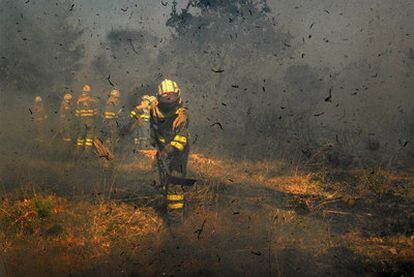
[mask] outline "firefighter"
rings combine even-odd
[[[183,186],[172,185],[168,183],[168,177],[171,176],[185,177],[187,170],[187,163],[189,152],[189,137],[188,126],[189,122],[187,113],[182,101],[179,88],[176,82],[166,79],[159,84],[157,98],[151,106],[150,117],[151,144],[158,150],[156,156],[160,180],[165,197],[165,204],[164,206],[166,215],[167,223],[181,223],[184,216],[185,201],[184,196],[185,191]]]
[[[42,98],[40,96],[36,96],[35,98],[35,102],[31,109],[31,114],[32,114],[31,118],[34,123],[35,131],[34,129],[35,134],[35,138],[38,143],[42,143],[45,141],[46,123],[48,116],[43,104]]]
[[[133,131],[134,144],[137,148],[142,149],[146,149],[149,147],[150,133],[150,111],[151,103],[157,99],[153,96],[145,95],[141,99],[141,103],[137,106],[130,113],[130,117],[132,121],[132,125],[131,128]]]
[[[73,96],[69,93],[65,93],[64,96],[63,100],[61,103],[59,112],[60,122],[61,132],[62,138],[65,144],[70,144],[72,143],[73,135],[73,124],[74,112],[72,100]]]
[[[106,103],[104,113],[104,118],[103,123],[104,121],[105,139],[105,144],[113,151],[115,146],[119,139],[119,135],[118,128],[119,124],[117,121],[121,114],[123,109],[122,109],[119,98],[120,98],[120,91],[114,88],[111,92]]]
[[[82,93],[77,99],[75,115],[79,120],[79,130],[76,145],[79,150],[84,149],[87,153],[92,149],[94,136],[95,127],[96,119],[98,114],[97,105],[97,100],[93,97],[89,95],[91,88],[89,85],[84,85],[82,89]]]

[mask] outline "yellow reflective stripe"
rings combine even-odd
[[[138,144],[139,143],[139,139],[138,138],[134,138],[134,144]]]
[[[84,117],[93,116],[97,114],[99,112],[95,109],[84,109],[82,110],[76,110],[76,115],[79,116]]]
[[[70,138],[63,138],[63,140],[69,142],[73,140]]]
[[[106,118],[115,118],[116,116],[116,114],[114,113],[105,113],[104,116]]]
[[[184,203],[182,202],[178,202],[174,203],[169,203],[168,206],[169,209],[180,209],[184,207]]]
[[[80,146],[82,146],[84,144],[84,140],[83,139],[79,139],[78,137],[77,141],[77,145]]]
[[[163,143],[166,143],[166,140],[164,138],[160,137],[159,136],[159,141]]]
[[[107,112],[106,110],[105,115],[114,115],[117,113],[113,112]]]
[[[177,149],[181,151],[184,149],[184,145],[181,144],[181,143],[174,141],[173,140],[170,144]]]
[[[143,114],[139,116],[141,117],[139,118],[144,119],[150,119],[150,115],[146,114]]]
[[[173,140],[179,142],[184,143],[182,144],[186,144],[187,142],[187,138],[183,136],[177,135],[176,135]]]
[[[130,112],[130,116],[131,118],[136,116],[136,112],[134,110]]]
[[[167,195],[167,200],[172,201],[180,201],[184,200],[184,195],[173,194],[171,195]]]
[[[93,139],[87,138],[86,138],[85,142],[85,146],[92,146],[93,144]]]

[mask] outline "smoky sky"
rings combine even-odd
[[[336,143],[361,152],[369,139],[379,140],[391,153],[413,137],[414,98],[414,1],[367,0],[363,1],[292,0],[278,1],[229,1],[232,9],[212,9],[224,5],[222,1],[199,1],[203,6],[189,6],[186,0],[175,1],[179,29],[169,25],[174,1],[115,1],[101,0],[90,1],[0,0],[1,34],[2,106],[13,100],[8,94],[19,95],[21,105],[29,104],[36,93],[49,97],[51,102],[58,102],[66,89],[77,93],[83,83],[91,83],[99,97],[103,98],[113,86],[107,81],[108,77],[123,92],[124,102],[134,106],[143,93],[154,93],[159,78],[170,77],[178,81],[191,112],[193,132],[205,149],[214,148],[207,141],[216,140],[219,148],[237,148],[257,144],[252,151],[266,147],[277,149],[301,148]],[[223,128],[216,128],[219,121]]]

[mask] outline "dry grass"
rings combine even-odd
[[[220,179],[227,183],[250,184],[267,187],[291,195],[289,201],[294,208],[301,206],[305,209],[311,211],[323,209],[325,204],[330,204],[340,202],[347,204],[348,210],[326,210],[327,214],[335,213],[340,216],[352,216],[352,210],[357,201],[367,204],[379,203],[388,207],[391,212],[394,208],[393,197],[400,199],[400,204],[408,205],[414,201],[414,176],[408,172],[398,172],[383,168],[367,169],[356,169],[343,172],[339,169],[322,168],[318,171],[309,173],[302,171],[279,176],[272,176],[274,172],[282,172],[283,164],[279,162],[262,162],[256,163],[227,161],[210,159],[198,154],[191,157],[191,167],[194,171],[203,172],[203,178]],[[383,238],[374,235],[368,238],[350,233],[345,236],[357,253],[373,259],[396,259],[400,261],[414,261],[414,236],[410,235],[393,234]],[[339,174],[352,176],[351,179],[339,179],[334,176]],[[376,218],[380,224],[383,219]]]
[[[397,259],[401,262],[410,262],[414,261],[414,236],[396,235],[381,237],[377,235],[369,236],[367,237],[362,234],[360,230],[353,230],[345,235],[348,244],[355,252],[377,261],[393,260]]]
[[[219,179],[228,184],[233,183],[246,184],[250,184],[272,188],[278,191],[296,195],[301,195],[305,194],[309,195],[329,197],[329,194],[322,189],[317,182],[312,179],[312,174],[301,172],[294,174],[287,173],[283,175],[280,173],[286,171],[284,162],[266,162],[264,161],[255,163],[247,161],[242,162],[238,162],[230,160],[223,160],[211,159],[199,154],[194,154],[190,156],[190,168],[194,171],[199,173],[201,178]]]
[[[213,158],[209,158],[201,154],[191,154],[189,160],[189,169],[196,174],[199,179],[204,179],[220,181],[226,184],[249,184],[263,186],[291,194],[300,195],[307,194],[309,195],[330,196],[321,189],[317,182],[312,179],[312,174],[304,173],[299,173],[295,175],[285,174],[287,175],[273,176],[278,174],[285,165],[283,162],[259,162],[255,163],[248,161],[243,162],[231,160]],[[154,170],[153,162],[155,159],[155,150],[140,151],[152,162],[146,163],[140,162],[136,162],[120,165],[119,170],[128,171],[136,170],[145,171],[149,171]]]
[[[118,249],[129,249],[148,235],[158,232],[162,225],[162,221],[151,208],[138,209],[128,204],[99,201],[95,203],[84,200],[72,201],[53,195],[33,195],[18,199],[4,198],[0,205],[0,236],[4,255],[7,259],[7,264],[13,267],[8,269],[13,272],[28,273],[20,270],[29,270],[33,273],[48,269],[52,260],[54,273],[64,273],[85,270],[95,261]]]
[[[187,246],[195,250],[192,254],[204,256],[192,259],[184,267],[195,270],[213,265],[220,268],[217,256],[209,252],[220,250],[219,257],[226,257],[232,266],[248,261],[246,257],[257,257],[264,258],[265,254],[290,261],[292,253],[298,253],[298,265],[310,255],[322,266],[329,267],[334,252],[344,247],[353,250],[351,256],[371,261],[408,262],[414,260],[414,238],[408,229],[410,224],[399,224],[407,218],[414,198],[413,175],[382,169],[363,169],[343,170],[324,167],[317,171],[291,170],[282,162],[254,162],[212,158],[199,154],[191,154],[189,162],[190,172],[203,182],[192,196],[198,206],[193,212],[185,239]],[[116,269],[117,264],[112,260],[115,254],[131,259],[147,252],[143,245],[154,240],[163,226],[162,221],[152,208],[137,208],[132,205],[100,198],[71,200],[51,194],[24,193],[21,197],[5,197],[0,204],[0,239],[3,249],[3,255],[9,271],[17,274],[42,273],[53,267],[52,273],[85,272],[104,261]],[[145,175],[151,171],[155,172],[153,164],[156,151],[145,151],[143,157],[127,164],[116,164],[117,176],[155,178],[155,174]],[[237,187],[237,193],[225,196],[219,200],[214,189],[216,185],[224,186],[229,185]],[[375,213],[375,208],[388,209],[387,217],[395,227],[390,228],[385,235],[379,235],[382,226],[389,226],[380,215]],[[280,203],[267,191],[274,191],[283,196],[284,203]],[[403,225],[405,233],[393,229]],[[222,200],[219,212],[213,207]],[[403,209],[407,211],[404,216],[398,213]],[[305,210],[312,213],[299,213],[298,210]],[[399,206],[393,205],[397,198]],[[333,225],[341,232],[334,231]],[[168,259],[176,259],[165,254]],[[259,191],[262,195],[253,194]],[[208,255],[210,260],[204,259]]]
[[[262,161],[258,162],[244,161],[237,161],[226,159],[210,158],[201,154],[190,154],[189,169],[196,174],[199,179],[206,179],[224,184],[245,184],[266,187],[292,196],[291,202],[295,205],[302,205],[307,209],[312,210],[324,203],[340,200],[353,207],[356,201],[363,199],[370,201],[377,201],[388,195],[400,196],[410,200],[414,199],[414,179],[412,174],[378,168],[374,169],[356,169],[344,171],[323,167],[316,171],[308,172],[304,170],[287,170],[288,166],[281,161]],[[135,163],[127,166],[143,170],[154,169],[150,163]],[[155,151],[148,150],[144,153],[150,160],[155,160]],[[352,176],[351,180],[337,180],[336,175],[343,174]]]
[[[389,170],[379,169],[372,169],[370,170],[363,170],[359,175],[359,181],[356,189],[356,193],[362,197],[374,197],[378,199],[391,195],[396,196],[404,196],[412,194],[414,187],[414,180],[412,176],[403,173],[399,173],[393,172]]]

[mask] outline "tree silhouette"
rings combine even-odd
[[[188,91],[187,98],[199,111],[194,115],[199,132],[205,132],[210,123],[220,120],[224,121],[224,132],[217,139],[235,135],[254,140],[252,133],[263,130],[257,129],[266,124],[256,124],[264,118],[272,118],[274,106],[269,107],[266,103],[275,101],[275,96],[280,92],[269,86],[267,91],[263,91],[263,87],[269,84],[263,84],[264,79],[272,79],[278,70],[274,65],[276,61],[282,61],[294,50],[290,45],[291,35],[278,27],[274,18],[268,16],[270,10],[265,1],[237,0],[226,1],[216,0],[198,0],[189,2],[182,10],[178,12],[175,0],[167,24],[172,30],[173,39],[160,55],[160,60],[166,72],[186,82],[183,91]],[[269,137],[271,131],[267,129]]]

